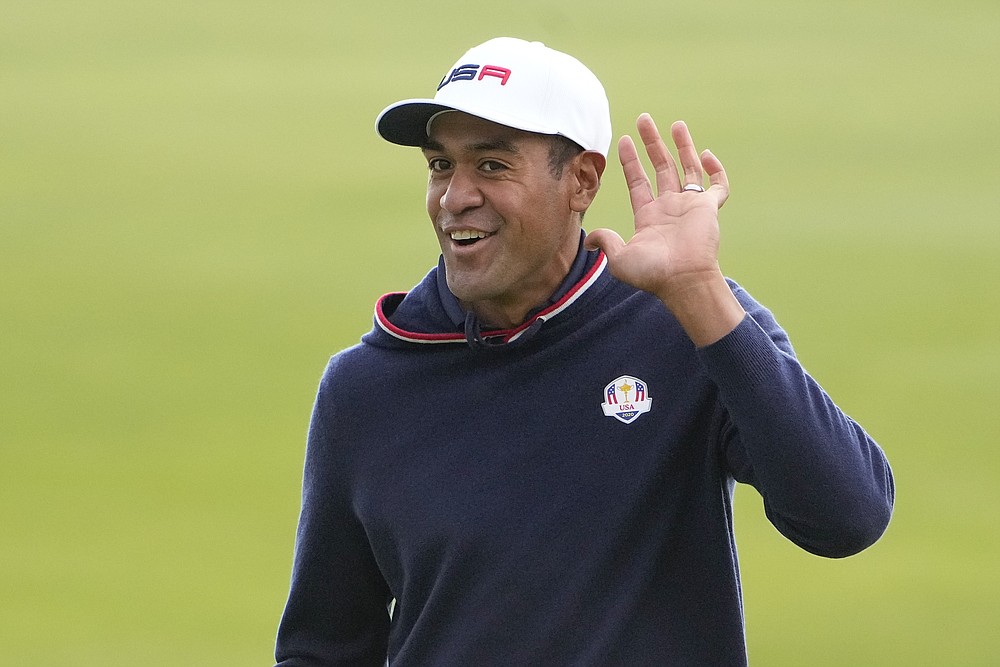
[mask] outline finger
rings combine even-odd
[[[619,140],[618,149],[619,157],[628,189],[633,213],[637,212],[641,208],[653,200],[653,195],[650,182],[639,160],[637,151],[632,138],[626,135]]]
[[[625,246],[625,242],[619,234],[611,229],[594,229],[584,239],[585,248],[589,250],[600,249],[608,256],[610,262],[614,260]]]
[[[656,174],[657,192],[662,193],[667,191],[680,192],[681,184],[676,165],[651,116],[646,113],[642,113],[637,120],[637,128],[644,144],[645,149]]]
[[[702,185],[703,181],[702,165],[689,130],[684,121],[676,121],[671,128],[671,133],[683,171],[683,185],[690,184]]]
[[[710,184],[709,192],[715,192],[717,199],[719,208],[721,208],[728,198],[730,189],[727,175],[721,162],[712,152],[706,149],[701,156],[701,163],[705,171],[708,175]]]

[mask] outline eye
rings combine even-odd
[[[430,171],[436,173],[445,171],[451,168],[451,163],[447,160],[443,158],[432,158],[428,160],[428,167]]]
[[[505,164],[495,160],[484,160],[480,165],[480,170],[487,172],[496,172],[504,170],[507,168]]]

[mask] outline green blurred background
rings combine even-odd
[[[831,562],[801,552],[769,528],[754,490],[740,488],[737,503],[750,656],[755,665],[988,665],[1000,661],[1000,583],[997,486],[1000,382],[1000,85],[1000,5],[994,0],[799,3],[790,0],[681,2],[468,3],[202,2],[2,0],[0,15],[0,665],[269,665],[290,570],[306,426],[316,383],[328,357],[368,329],[376,296],[413,285],[436,259],[437,249],[423,210],[424,168],[419,153],[383,143],[373,132],[373,117],[389,101],[430,94],[445,69],[469,46],[504,33],[539,40],[577,55],[603,79],[611,99],[615,134],[633,132],[634,117],[647,110],[664,126],[677,117],[688,121],[698,142],[724,160],[734,190],[723,214],[723,268],[777,313],[809,371],[882,443],[895,469],[898,497],[894,519],[883,541],[857,557]],[[627,231],[632,221],[620,172],[613,161],[588,223]]]

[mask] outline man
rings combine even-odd
[[[383,111],[376,130],[390,142],[421,147],[429,168],[427,208],[441,248],[441,261],[410,293],[386,295],[376,306],[375,326],[359,345],[333,356],[319,388],[309,432],[291,592],[278,632],[276,658],[282,667],[330,665],[596,665],[738,665],[746,663],[740,584],[732,523],[733,482],[750,483],[761,493],[769,520],[788,538],[813,554],[842,558],[877,541],[891,517],[894,490],[890,469],[880,448],[834,404],[797,362],[785,334],[768,312],[719,270],[718,211],[730,192],[723,165],[709,151],[699,155],[683,122],[670,128],[680,166],[676,165],[649,115],[640,116],[637,129],[656,173],[656,195],[627,136],[617,146],[635,215],[635,234],[627,243],[608,229],[582,233],[581,221],[599,188],[612,135],[607,100],[599,80],[577,60],[539,44],[501,37],[469,50],[444,77],[433,100],[405,100]]]

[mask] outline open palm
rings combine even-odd
[[[607,255],[611,271],[620,280],[657,295],[668,303],[672,295],[700,281],[718,276],[719,223],[717,213],[728,197],[729,189],[727,177],[720,161],[707,150],[698,156],[686,124],[680,121],[674,123],[671,130],[683,174],[678,169],[651,117],[645,113],[637,120],[637,128],[655,172],[656,194],[640,162],[635,144],[627,135],[618,144],[619,156],[628,187],[635,223],[635,233],[627,243],[616,233],[607,229],[594,230],[587,238],[588,247],[601,247]],[[700,189],[706,173],[711,186],[705,191],[684,190],[685,186]]]

